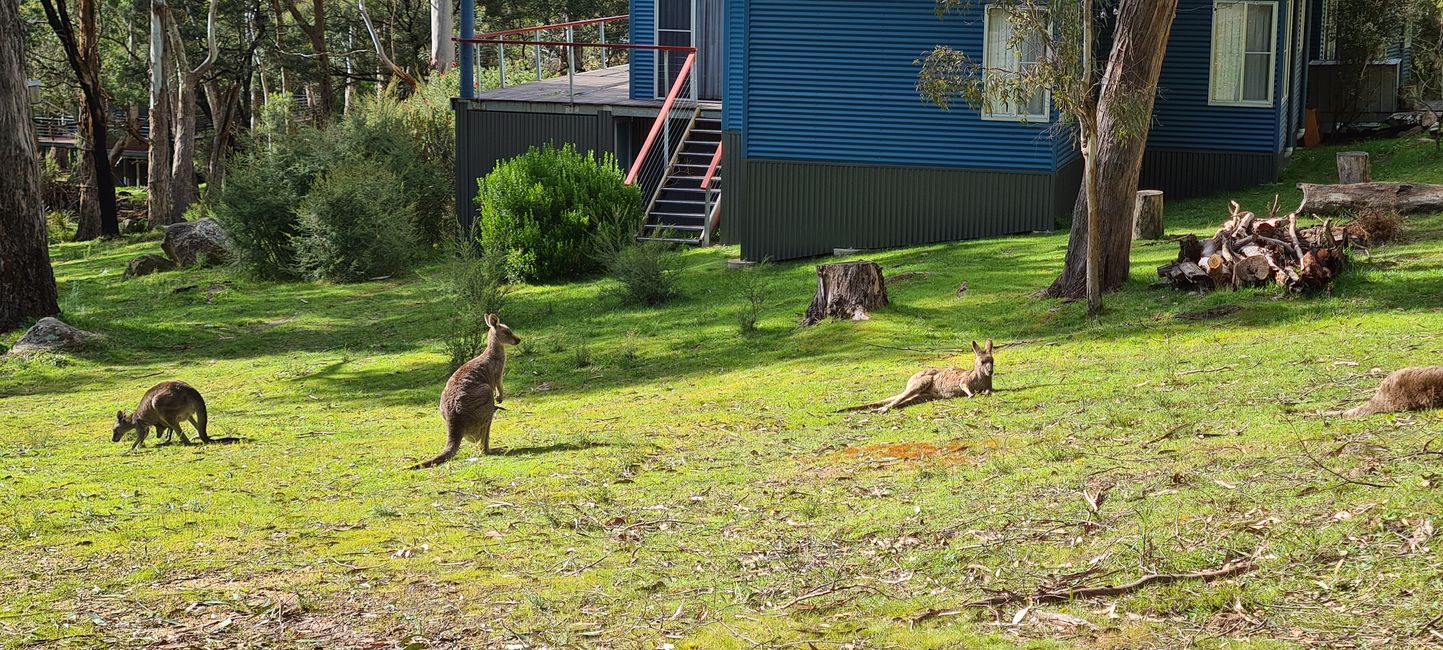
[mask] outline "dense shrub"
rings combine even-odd
[[[479,209],[479,234],[483,247],[506,251],[507,274],[515,280],[549,280],[597,271],[603,263],[595,254],[594,238],[604,223],[635,233],[642,221],[641,191],[627,184],[613,157],[579,153],[570,145],[557,149],[549,145],[500,164],[480,182],[477,202]]]
[[[679,256],[672,246],[661,242],[647,241],[624,246],[605,261],[610,275],[621,283],[621,295],[624,303],[658,306],[678,296],[675,274],[679,265]]]
[[[414,261],[417,251],[409,217],[412,209],[396,176],[375,161],[358,160],[341,163],[314,184],[298,208],[298,234],[294,237],[296,269],[306,278],[339,281],[355,281],[402,272]]]
[[[436,248],[454,228],[454,123],[445,95],[455,89],[452,77],[435,77],[409,99],[371,99],[357,105],[342,119],[324,129],[295,123],[290,117],[288,96],[274,96],[263,112],[262,126],[246,144],[248,152],[232,159],[228,180],[215,206],[215,214],[232,238],[238,264],[254,275],[272,278],[315,276],[349,280],[376,274],[373,267],[389,267],[414,260],[418,251]],[[375,220],[381,210],[388,217],[369,230],[344,224],[342,217],[328,210],[358,197],[375,197],[381,192],[373,181],[348,196],[331,181],[326,196],[308,201],[314,184],[323,177],[353,174],[358,167],[384,174],[392,185],[385,203],[367,205],[359,221]],[[361,259],[352,252],[367,249],[382,259]],[[312,207],[305,225],[298,207],[305,203]],[[317,240],[330,235],[341,239],[325,242]]]

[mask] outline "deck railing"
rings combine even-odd
[[[561,64],[565,69],[571,98],[575,93],[574,77],[577,72],[578,54],[589,48],[600,50],[598,65],[603,69],[611,66],[610,56],[613,50],[636,49],[649,46],[634,46],[624,40],[629,31],[624,28],[619,30],[623,36],[621,40],[608,40],[608,26],[630,21],[629,14],[609,17],[567,22],[486,33],[470,38],[457,38],[457,43],[487,46],[493,46],[498,75],[498,85],[503,88],[514,84],[509,72],[517,62],[533,76],[526,77],[523,83],[547,79],[547,49],[561,49]],[[480,70],[483,48],[475,48],[473,64]],[[508,59],[508,54],[514,54],[519,49],[523,56]],[[594,40],[578,40],[578,31],[585,38],[594,36]],[[619,31],[613,27],[613,36]]]
[[[685,139],[699,112],[695,94],[695,87],[690,78],[696,64],[697,54],[691,47],[688,53],[639,152],[633,161],[625,181],[629,185],[638,185],[649,194],[647,202],[648,211],[661,191],[666,174]]]
[[[701,242],[703,246],[709,245],[711,236],[717,225],[715,218],[719,208],[719,200],[720,188],[716,186],[717,176],[723,156],[724,142],[718,141],[716,151],[699,186],[704,192],[704,221]]]

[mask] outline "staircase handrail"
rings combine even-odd
[[[625,180],[625,184],[634,186],[638,174],[656,142],[670,115],[671,110],[685,88],[691,87],[688,80],[697,58],[696,48],[687,48],[689,52],[676,79],[668,93],[657,117],[642,147],[636,157]],[[665,156],[671,152],[662,152]]]

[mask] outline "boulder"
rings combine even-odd
[[[162,248],[169,257],[181,267],[190,267],[202,261],[208,265],[223,263],[228,259],[228,240],[222,227],[210,217],[191,222],[184,222],[165,226],[165,234],[162,243]]]
[[[165,256],[154,254],[146,254],[131,260],[124,273],[124,278],[128,279],[160,272],[173,270],[177,268],[176,264]]]
[[[101,335],[75,328],[53,317],[47,317],[41,319],[25,333],[7,354],[18,355],[49,351],[75,351],[84,348],[88,341]]]

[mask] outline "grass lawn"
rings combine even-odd
[[[1273,289],[1194,296],[1146,287],[1177,248],[1166,243],[1135,246],[1133,279],[1096,322],[1084,318],[1085,305],[1031,297],[1059,268],[1066,232],[926,246],[867,255],[889,273],[927,272],[891,287],[892,306],[869,320],[795,329],[815,286],[814,260],[763,269],[768,295],[758,334],[740,335],[729,247],[687,251],[682,300],[657,309],[622,307],[607,279],[519,289],[503,317],[524,341],[509,357],[506,404],[491,437],[506,453],[479,459],[469,446],[456,461],[429,472],[403,468],[440,450],[445,435],[435,405],[450,369],[444,343],[450,309],[439,264],[396,279],[344,286],[249,281],[219,269],[120,280],[127,259],[158,248],[154,238],[53,247],[66,321],[109,337],[87,353],[0,362],[0,647],[637,648],[1384,647],[1439,646],[1443,596],[1441,492],[1443,414],[1432,412],[1341,421],[1315,414],[1364,400],[1388,370],[1440,362],[1443,332],[1443,215],[1409,220],[1402,241],[1376,249],[1341,278],[1330,297],[1279,297]],[[132,455],[109,439],[114,414],[163,379],[185,379],[206,394],[213,434],[245,437],[239,445],[149,447]],[[971,362],[969,340],[998,342],[996,394],[876,415],[833,412],[894,394],[918,368]],[[1114,585],[1151,573],[1202,571],[1253,556],[1256,569],[1227,579],[1154,585],[1122,596],[999,611],[965,606],[995,590],[1031,591],[1044,584]],[[1443,165],[1414,139],[1373,142],[1375,178],[1443,181]],[[1295,181],[1331,178],[1333,149],[1301,153],[1283,183],[1234,195],[1259,211],[1275,191],[1296,206]],[[1169,233],[1210,233],[1226,215],[1228,195],[1168,204]],[[1227,303],[1241,310],[1203,323],[1176,317]],[[1107,492],[1096,513],[1083,496]]]

